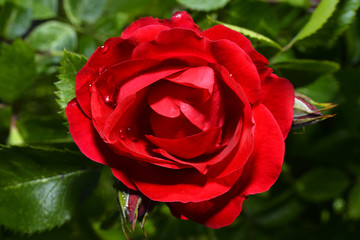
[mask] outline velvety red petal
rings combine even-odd
[[[136,167],[132,168],[128,168],[128,173],[131,179],[142,193],[149,198],[155,201],[166,202],[181,202],[185,203],[190,202],[199,202],[211,199],[227,192],[234,184],[238,179],[241,173],[236,172],[226,177],[218,179],[211,179],[201,174],[196,169],[184,169],[176,170],[168,169],[149,164],[140,164]]]
[[[176,118],[171,118],[165,117],[155,112],[151,112],[150,117],[150,123],[154,136],[162,138],[171,139],[182,138],[199,133],[201,130],[196,127],[190,122],[182,115]]]
[[[89,158],[94,161],[108,166],[121,166],[121,156],[114,154],[112,150],[105,144],[96,131],[91,120],[84,114],[75,98],[68,103],[65,111],[69,122],[69,129],[72,136],[75,142],[83,154]],[[128,177],[126,173],[121,174],[117,177],[127,186],[132,189],[136,189],[135,185],[132,182]],[[114,165],[113,162],[118,162]]]
[[[202,32],[201,35],[208,38],[213,41],[225,39],[229,40],[237,44],[241,48],[248,54],[255,65],[259,73],[261,79],[263,79],[263,75],[266,75],[273,70],[267,67],[269,61],[265,57],[256,51],[252,46],[251,42],[244,36],[240,33],[230,29],[222,25],[217,25]]]
[[[291,128],[293,116],[293,109],[295,96],[294,95],[294,88],[290,82],[286,79],[277,77],[275,74],[271,74],[264,82],[262,86],[262,96],[260,102],[265,105],[272,114],[277,122],[282,132],[284,139],[286,138]]]
[[[205,63],[213,62],[214,64],[215,60],[211,55],[211,51],[210,42],[206,39],[200,36],[197,32],[191,30],[185,29],[175,28],[173,29],[167,30],[160,32],[154,40],[149,42],[145,42],[137,46],[133,51],[132,58],[144,58],[155,59],[160,61],[172,59],[181,59],[184,57],[195,59],[203,59]]]
[[[158,147],[161,148],[174,155],[181,158],[190,159],[200,156],[200,155],[212,153],[217,150],[221,146],[219,145],[221,138],[221,128],[214,128],[207,130],[197,134],[183,138],[173,139],[168,139],[160,138],[150,135],[146,135],[149,141],[150,141]]]
[[[168,203],[169,208],[174,216],[185,220],[189,219],[204,225],[211,228],[219,228],[224,227],[231,224],[239,215],[242,209],[242,204],[245,199],[245,195],[239,194],[239,189],[242,185],[242,183],[238,181],[235,186],[223,195],[207,201],[195,203],[180,203],[176,202],[172,203]]]
[[[255,65],[247,53],[241,48],[233,42],[226,40],[219,40],[211,43],[212,50],[212,54],[216,60],[217,64],[224,66],[229,72],[231,76],[239,82],[250,103],[254,103],[260,98],[261,92],[261,83],[259,75]]]
[[[241,169],[248,160],[253,150],[254,141],[253,138],[253,132],[254,124],[252,121],[252,117],[251,108],[241,87],[233,78],[229,76],[229,72],[223,67],[218,65],[214,67],[225,83],[226,87],[223,88],[224,94],[224,106],[227,106],[225,121],[223,128],[223,143],[227,143],[227,147],[223,149],[220,153],[207,162],[209,166],[209,171],[208,176],[213,176],[222,177],[232,173]]]
[[[202,103],[198,104],[192,104],[185,102],[180,102],[179,106],[181,111],[188,120],[193,124],[203,131],[213,127],[222,127],[225,118],[224,101],[219,85],[214,83],[212,94],[208,100]]]
[[[167,26],[173,28],[185,28],[200,32],[200,28],[196,25],[191,17],[187,12],[181,11],[182,12],[177,12],[169,19],[160,19],[149,17],[140,18],[140,19],[135,21],[122,32],[121,37],[124,38],[129,38],[133,33],[139,29],[143,28],[150,25],[158,25]]]
[[[285,145],[283,135],[276,121],[270,111],[263,105],[260,104],[253,107],[253,114],[256,125],[255,130],[255,143],[253,153],[250,160],[247,162],[240,180],[243,184],[244,187],[241,192],[246,195],[260,193],[268,190],[275,182],[280,174],[284,157]]]
[[[96,51],[92,55],[87,62],[83,68],[77,73],[75,83],[75,91],[78,102],[83,110],[87,116],[91,116],[90,103],[90,85],[94,83],[98,76],[102,74],[103,70],[130,58],[133,47],[133,45],[127,41],[119,38],[111,38],[106,41],[102,47],[98,47]]]

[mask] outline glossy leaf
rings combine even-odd
[[[337,92],[339,89],[339,85],[336,79],[331,75],[323,75],[323,76],[319,78],[314,82],[304,87],[296,89],[299,92],[311,98],[316,99],[317,102],[329,102],[333,101],[334,96]]]
[[[0,99],[5,102],[10,103],[15,101],[20,98],[25,91],[34,83],[36,76],[36,68],[34,56],[34,52],[30,46],[21,40],[15,40],[12,45],[4,44],[0,46],[0,90]]]
[[[290,48],[294,43],[300,40],[310,36],[319,30],[327,21],[332,15],[336,9],[336,7],[339,2],[339,0],[322,0],[313,13],[311,17],[307,23],[286,47],[284,47],[285,50]]]
[[[59,72],[60,74],[58,75],[59,81],[55,83],[56,87],[59,90],[55,92],[57,96],[57,101],[63,111],[64,117],[65,115],[64,111],[68,102],[75,97],[75,78],[76,74],[85,64],[87,60],[84,56],[69,52],[65,51],[62,59],[60,63]]]
[[[32,233],[47,230],[61,225],[70,219],[73,215],[77,207],[81,205],[85,199],[96,185],[99,175],[99,165],[93,163],[87,159],[82,154],[52,149],[41,149],[26,147],[1,147],[0,150],[1,159],[0,164],[0,224],[5,225],[6,228],[25,233]]]
[[[221,8],[223,8],[226,4],[230,2],[230,0],[199,0],[195,1],[191,0],[177,0],[180,4],[192,10],[203,11],[208,11],[215,10]]]
[[[68,18],[73,24],[77,25],[81,25],[83,22],[88,23],[93,23],[100,17],[104,10],[107,3],[107,0],[97,1],[99,0],[64,0],[63,2],[63,6],[66,14]]]
[[[75,49],[77,44],[77,36],[75,31],[72,26],[65,23],[60,22],[56,21],[48,21],[41,24],[36,27],[29,35],[26,40],[33,46],[38,50],[43,51],[63,50],[64,48],[70,51]]]
[[[347,175],[340,170],[334,169],[319,168],[317,169],[313,169],[304,174],[302,177],[297,180],[296,184],[296,188],[299,195],[305,199],[309,201],[316,202],[320,202],[330,200],[335,198],[342,194],[345,191],[349,184],[349,179]]]
[[[349,26],[355,19],[356,13],[360,6],[360,0],[345,0],[340,2],[335,12],[331,17],[318,32],[306,39],[300,42],[299,41],[299,45],[306,46],[312,48],[320,46],[324,44],[329,47],[334,44],[341,34],[343,34],[345,30],[347,30]]]
[[[32,19],[32,10],[24,6],[18,5],[13,2],[7,1],[3,7],[0,12],[0,36],[9,39],[14,39],[19,37],[26,33],[31,25]]]

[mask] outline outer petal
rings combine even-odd
[[[196,25],[190,15],[186,12],[182,11],[183,12],[177,12],[169,19],[163,19],[165,20],[150,17],[140,18],[139,20],[135,21],[129,26],[124,30],[121,36],[123,38],[127,38],[131,36],[134,32],[146,26],[153,25],[160,25],[167,26],[173,28],[185,28],[200,32],[200,28]]]
[[[230,29],[222,25],[217,25],[208,29],[201,33],[201,35],[215,41],[216,40],[226,39],[231,41],[237,44],[241,48],[249,55],[256,67],[259,73],[261,79],[268,75],[268,73],[273,71],[267,67],[269,61],[265,57],[256,51],[252,46],[250,41],[244,36],[240,33]]]
[[[236,218],[240,213],[242,209],[242,204],[245,199],[245,195],[239,194],[239,189],[242,185],[242,182],[237,182],[235,186],[229,191],[223,195],[213,199],[207,201],[196,203],[180,203],[176,202],[172,203],[167,203],[173,215],[179,218],[184,219],[189,219],[191,220],[212,228],[220,228],[231,224]]]
[[[293,116],[293,109],[295,96],[294,95],[294,89],[291,83],[286,79],[277,77],[275,74],[271,74],[263,83],[262,88],[262,96],[260,102],[265,105],[272,114],[276,120],[282,132],[284,139],[286,138],[291,128]]]
[[[234,173],[223,178],[217,179],[211,179],[201,174],[196,169],[168,169],[144,163],[146,164],[138,164],[137,167],[129,167],[127,170],[119,169],[121,171],[127,171],[130,178],[141,192],[149,198],[155,201],[166,202],[181,202],[185,203],[192,202],[199,202],[211,199],[218,196],[222,195],[230,189],[238,179],[241,173],[240,171]]]
[[[256,125],[255,130],[255,141],[254,150],[250,160],[246,164],[242,175],[239,181],[242,182],[243,186],[242,193],[246,195],[254,194],[266,191],[274,184],[280,174],[284,157],[285,149],[284,139],[281,130],[276,121],[268,109],[264,105],[260,104],[253,107],[253,114]]]
[[[115,154],[112,151],[103,141],[98,134],[93,126],[92,121],[82,112],[75,98],[68,103],[66,110],[66,115],[68,119],[69,123],[69,129],[72,136],[75,142],[83,154],[94,161],[107,165],[117,167],[121,167],[122,157]],[[125,172],[120,175],[119,173],[118,177],[126,186],[132,189],[136,189],[135,185],[134,185]],[[113,162],[117,162],[117,165],[112,164]]]
[[[114,65],[130,58],[133,47],[133,45],[127,41],[119,38],[110,38],[104,43],[103,47],[99,47],[91,56],[88,61],[82,69],[77,73],[75,83],[75,91],[78,102],[83,110],[87,116],[91,116],[90,105],[90,86],[101,74],[104,69],[109,68]]]

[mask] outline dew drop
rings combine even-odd
[[[234,74],[230,74],[230,77],[234,76],[232,75]]]
[[[103,66],[99,68],[99,75],[100,75],[107,70],[106,67],[107,66]]]
[[[110,96],[106,96],[105,98],[105,102],[108,103],[112,100],[111,99]]]
[[[119,137],[123,140],[126,138],[125,133],[123,129],[120,129],[119,133]]]
[[[107,52],[109,47],[107,46],[109,45],[102,45],[100,48],[100,52],[102,53],[106,53]]]
[[[138,136],[138,127],[135,125],[131,125],[133,126],[128,127],[126,133],[127,137],[132,141],[136,141]]]

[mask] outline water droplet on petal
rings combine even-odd
[[[100,75],[107,70],[106,67],[107,66],[103,66],[99,68],[99,75]]]
[[[230,77],[234,76],[232,75],[234,74],[230,74]]]
[[[105,99],[106,104],[107,103],[111,101],[110,96],[106,96]]]
[[[92,84],[89,84],[89,91],[91,94],[92,90]]]
[[[125,133],[123,129],[120,129],[119,133],[119,137],[123,140],[126,138]]]
[[[138,127],[135,125],[131,125],[131,126],[127,128],[126,134],[128,138],[132,141],[136,141],[138,136]]]
[[[102,53],[106,53],[109,47],[107,46],[109,45],[102,45],[100,48],[100,52]]]

